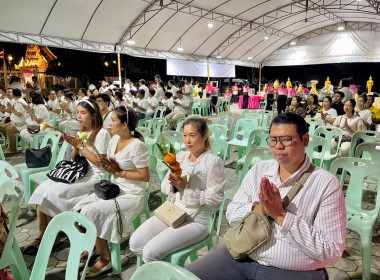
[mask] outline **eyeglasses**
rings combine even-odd
[[[287,147],[291,145],[293,139],[299,136],[299,135],[295,136],[276,136],[278,137],[272,136],[268,137],[266,140],[269,146],[270,147],[274,147],[277,145],[278,141],[285,147]]]

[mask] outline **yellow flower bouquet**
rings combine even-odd
[[[40,130],[43,131],[44,131],[48,128],[49,128],[62,133],[63,135],[68,134],[61,129],[57,127],[54,127],[49,125],[44,122],[41,122],[40,126]]]
[[[88,139],[88,133],[86,132],[79,132],[79,139],[83,142],[89,144],[95,151],[98,156],[101,157],[100,153],[98,151],[93,142]]]
[[[165,142],[164,138],[161,133],[161,144],[157,143],[156,144],[160,152],[164,157],[163,163],[167,166],[176,177],[181,177],[182,173],[182,170],[179,163],[176,159],[175,149],[173,145],[171,144],[165,144]]]

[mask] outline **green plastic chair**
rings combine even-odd
[[[69,280],[74,279],[78,279],[78,273],[81,254],[87,251],[90,255],[93,250],[97,236],[97,232],[95,224],[87,217],[77,212],[66,211],[59,214],[54,217],[49,224],[43,237],[36,257],[30,280],[38,280],[45,279],[46,271],[51,251],[57,235],[62,231],[66,234],[70,242],[70,251],[66,268],[65,279]],[[88,258],[83,271],[81,279],[84,280],[86,275],[88,264],[90,258]],[[86,229],[85,233],[81,232],[80,226]]]
[[[182,118],[178,120],[177,123],[176,131],[179,132],[183,133],[181,132],[183,132],[183,127],[182,127],[184,122],[186,119],[187,118]]]
[[[256,147],[252,149],[250,149],[245,157],[245,161],[243,167],[242,174],[240,178],[239,184],[235,184],[232,188],[225,190],[223,200],[219,210],[219,214],[216,234],[220,236],[220,230],[224,209],[225,201],[230,200],[232,200],[234,196],[237,192],[241,184],[241,183],[249,170],[250,170],[254,157],[256,157],[259,159],[256,163],[263,160],[267,160],[272,158],[272,156],[268,147]]]
[[[309,139],[309,143],[305,150],[305,151],[309,158],[311,162],[319,162],[315,164],[321,168],[323,165],[323,161],[325,156],[326,144],[326,139],[320,136],[314,135],[310,135]],[[319,155],[319,159],[315,159],[314,157],[314,153],[316,153],[316,155]],[[321,147],[321,151],[317,151],[319,147]]]
[[[164,106],[158,106],[155,110],[153,117],[154,118],[164,118],[165,110],[166,112],[166,107]]]
[[[260,114],[263,116],[261,126],[263,128],[269,128],[272,118],[273,120],[274,113],[273,111],[261,110],[262,109],[254,111],[255,113]]]
[[[197,114],[201,115],[202,111],[201,102],[203,101],[200,99],[195,99],[193,104],[192,111],[193,114]]]
[[[380,144],[378,143],[361,143],[363,144],[358,145],[356,149],[355,156],[357,158],[362,158],[369,159],[372,161],[380,164]],[[366,179],[366,183],[363,186],[363,190],[364,190],[372,192],[377,193],[377,187],[378,189],[377,181],[376,177],[370,176]],[[342,174],[343,177],[346,174]]]
[[[211,138],[211,150],[215,156],[216,156],[222,159],[223,163],[224,166],[226,159],[226,158],[228,151],[228,144],[226,140],[219,138]]]
[[[165,257],[166,260],[171,263],[183,267],[187,258],[189,257],[189,263],[190,263],[198,259],[198,255],[197,252],[204,247],[207,246],[209,251],[212,248],[213,244],[212,238],[213,234],[214,225],[216,217],[216,213],[211,217],[210,218],[208,228],[208,236],[203,240],[194,244],[174,252]]]
[[[257,128],[250,133],[248,141],[248,145],[246,151],[246,153],[251,149],[254,147],[268,147],[267,141],[266,140],[269,136],[269,129]],[[234,182],[234,186],[236,186],[239,173],[241,166],[245,164],[245,156],[243,156],[243,157],[237,160],[235,171]],[[253,158],[250,164],[252,166],[256,163],[262,160],[260,157],[253,157]]]
[[[4,161],[0,161],[0,202],[3,201],[5,196],[9,197],[12,201],[11,208],[9,215],[9,220],[8,227],[9,231],[6,242],[3,249],[2,255],[0,259],[0,269],[10,267],[13,277],[17,279],[25,280],[29,279],[29,273],[17,241],[15,237],[21,204],[25,194],[25,189],[22,183],[16,180],[18,177],[16,170],[8,163]]]
[[[142,134],[142,135],[144,139],[144,141],[148,138],[149,138],[151,132],[149,128],[145,127],[137,127],[136,130],[137,131]]]
[[[323,126],[324,125],[324,121],[322,119],[316,118],[305,118],[306,123],[310,124],[309,125],[309,135],[313,135],[317,127]]]
[[[324,135],[324,137],[326,140],[326,144],[325,153],[323,157],[322,157],[321,153],[315,152],[313,154],[313,158],[318,160],[322,160],[322,158],[323,158],[323,165],[324,169],[328,171],[333,160],[337,158],[339,153],[341,141],[343,134],[343,130],[339,128],[335,127],[320,126],[315,130],[314,135],[320,136]],[[334,153],[331,149],[331,144],[332,140],[335,136],[339,136],[338,145],[336,150]]]
[[[51,121],[51,126],[55,127],[56,123],[57,114],[52,112],[50,113],[49,114],[49,118]]]
[[[231,99],[232,97],[230,97],[224,100],[225,103],[225,107],[226,105],[229,113],[231,110],[230,111]]]
[[[30,187],[29,180],[30,175],[36,173],[50,170],[55,167],[57,158],[56,156],[59,148],[58,144],[62,134],[56,131],[50,131],[45,135],[41,145],[41,148],[45,147],[51,141],[51,151],[52,157],[49,166],[45,167],[35,168],[27,168],[26,163],[18,164],[14,166],[17,171],[21,177],[22,181],[26,188],[25,202],[27,204],[33,192]]]
[[[200,99],[202,100],[201,103],[201,107],[202,115],[205,116],[209,116],[211,113],[211,109],[210,104],[211,106],[211,100],[208,98],[204,99]]]
[[[248,146],[248,142],[250,134],[250,133],[258,127],[258,121],[255,119],[246,119],[244,118],[237,121],[232,138],[233,139],[228,142],[229,148],[234,146],[239,148],[238,149],[238,159],[239,159],[243,156],[243,152],[245,151]]]
[[[163,131],[166,124],[166,122],[165,118],[155,118],[157,119],[152,119],[149,123],[147,127],[152,133],[151,136],[145,139],[145,143],[146,143],[149,149],[152,154],[155,154],[157,150],[156,143],[160,136],[160,133]]]
[[[228,129],[226,125],[217,124],[213,124],[208,126],[209,130],[209,135],[210,139],[220,139],[227,140],[228,138]]]
[[[184,268],[177,265],[162,261],[155,261],[146,264],[138,268],[134,273],[131,278],[131,280],[172,280],[174,279],[179,280],[200,280],[199,278],[189,271]]]
[[[31,195],[34,191],[36,182],[39,185],[46,181],[48,179],[47,175],[47,171],[42,171],[30,175],[29,178],[29,187]],[[59,153],[57,158],[56,161],[57,163],[63,160],[68,147],[68,144],[65,140],[59,150]]]
[[[369,176],[376,176],[378,187],[380,183],[379,171],[380,169],[380,164],[370,160],[349,157],[336,159],[332,164],[330,171],[333,175],[337,175],[338,169],[342,169],[351,174],[346,194],[345,201],[347,213],[347,228],[355,231],[360,235],[361,239],[362,269],[362,279],[367,280],[371,279],[371,249],[373,228],[379,214],[380,206],[380,196],[377,192],[375,209],[371,210],[362,209],[362,188],[357,186],[365,184],[365,178]],[[341,184],[343,186],[342,181]]]
[[[380,132],[375,131],[361,130],[363,131],[358,131],[353,134],[352,138],[351,145],[349,153],[349,157],[353,157],[355,153],[355,149],[357,145],[358,140],[361,139],[361,141],[365,142],[374,143],[380,143]]]
[[[217,104],[217,113],[219,114],[220,112],[224,112],[224,104],[223,106],[225,99],[222,97],[218,97]]]

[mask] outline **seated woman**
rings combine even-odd
[[[232,92],[231,88],[227,88],[226,91],[223,96],[224,100],[223,103],[223,107],[225,111],[228,111],[227,102],[227,100],[232,98]]]
[[[357,112],[363,123],[363,125],[362,129],[365,130],[370,130],[370,129],[372,122],[372,115],[371,111],[365,108],[365,104],[367,103],[368,99],[366,94],[361,94],[363,95],[358,96],[357,100],[357,104],[358,112]]]
[[[319,103],[318,102],[318,98],[316,94],[310,94],[308,101],[308,103],[305,109],[306,109],[306,114],[311,117],[314,117],[318,112]]]
[[[8,103],[8,111],[10,114],[10,126],[5,127],[5,132],[1,130],[0,131],[2,134],[6,135],[8,143],[8,149],[4,150],[4,154],[17,152],[16,133],[26,129],[26,125],[25,118],[26,112],[24,106],[28,105],[22,97],[22,93],[20,89],[13,89],[14,104]]]
[[[353,134],[357,131],[361,131],[362,129],[363,123],[359,115],[355,114],[354,110],[356,103],[354,99],[348,99],[344,104],[344,110],[345,114],[337,117],[333,124],[334,127],[340,127],[343,131],[343,136],[342,141],[340,147],[340,157],[346,157],[349,155],[349,151],[351,146],[351,139]],[[331,148],[336,149],[338,145],[334,138],[332,141]]]
[[[22,137],[33,146],[33,135],[42,135],[46,134],[49,130],[41,131],[39,129],[40,124],[43,122],[51,126],[51,121],[49,117],[49,112],[44,104],[46,104],[41,94],[37,93],[32,93],[31,98],[32,106],[28,105],[24,107],[29,116],[27,116],[25,121],[28,128],[34,127],[36,130],[27,128],[20,131],[20,136]],[[33,148],[38,148],[37,146]]]
[[[36,205],[37,216],[40,232],[38,236],[29,246],[24,249],[24,254],[32,255],[36,255],[40,243],[49,221],[56,215],[62,212],[72,210],[77,203],[87,197],[90,192],[94,190],[94,184],[99,182],[102,178],[104,171],[100,166],[96,152],[93,147],[82,142],[77,135],[73,136],[65,135],[64,138],[74,148],[71,154],[73,160],[79,155],[84,156],[87,160],[89,166],[87,174],[80,180],[71,184],[65,183],[59,183],[49,179],[37,187],[29,201],[29,205]],[[77,117],[78,121],[81,126],[81,132],[88,132],[88,140],[92,142],[100,154],[105,156],[110,138],[110,134],[103,128],[103,122],[98,106],[94,100],[84,100],[79,103],[77,110]],[[58,244],[59,240],[55,243]]]
[[[306,116],[306,110],[302,107],[301,102],[301,97],[297,96],[295,96],[292,98],[291,105],[288,107],[287,107],[285,111],[288,112],[292,112],[297,114],[303,117],[304,119]]]
[[[98,159],[102,167],[112,175],[111,181],[120,187],[120,193],[116,199],[118,204],[122,222],[124,229],[133,223],[134,219],[141,213],[144,201],[144,197],[146,192],[146,182],[150,180],[149,161],[149,152],[141,134],[135,130],[138,124],[137,116],[132,108],[121,106],[113,110],[111,116],[110,129],[113,136],[109,144],[107,154],[108,159]],[[118,217],[115,211],[115,201],[111,199],[109,200],[103,200],[95,195],[97,194],[91,194],[76,205],[73,210],[79,211],[94,221],[97,229],[98,237],[96,244],[96,248],[100,255],[100,259],[87,271],[86,277],[95,277],[107,271],[112,268],[111,263],[110,251],[108,245],[108,241],[115,243],[120,241],[122,232],[119,232],[118,223]],[[82,260],[87,259],[87,254],[82,256]]]
[[[337,117],[337,112],[335,109],[331,108],[332,99],[330,96],[326,96],[323,98],[322,107],[322,113],[317,113],[315,116],[315,118],[319,118],[323,120],[324,122],[323,126],[329,126],[331,127]]]
[[[161,189],[174,204],[186,211],[189,216],[184,223],[175,229],[167,225],[156,217],[151,218],[145,222],[135,231],[130,240],[130,248],[137,256],[141,257],[145,263],[157,260],[162,260],[164,257],[173,252],[198,242],[207,237],[209,220],[212,218],[212,212],[217,210],[220,206],[224,195],[224,186],[225,182],[223,162],[211,153],[210,149],[210,145],[208,133],[208,127],[206,121],[200,118],[192,117],[185,120],[183,127],[183,139],[188,151],[178,153],[177,159],[183,171],[181,177],[176,177],[169,171],[162,182]]]
[[[160,106],[165,106],[166,108],[166,112],[165,110],[164,116],[166,116],[171,113],[174,107],[174,101],[173,103],[172,93],[170,91],[166,91],[168,92],[165,92],[164,97],[159,103]]]
[[[77,120],[77,109],[78,103],[75,99],[74,93],[70,92],[66,94],[65,102],[60,103],[60,106],[62,110],[62,113],[67,116],[67,119],[59,123],[58,127],[67,133],[67,134],[71,134],[71,135],[77,132],[81,129],[81,126]],[[83,97],[82,101],[86,100]]]

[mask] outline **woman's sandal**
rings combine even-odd
[[[36,238],[32,243],[36,242],[34,241],[38,241],[40,242],[36,245],[30,245],[26,247],[23,251],[23,255],[24,254],[32,256],[35,256],[37,254],[41,241],[41,239],[40,238]]]

